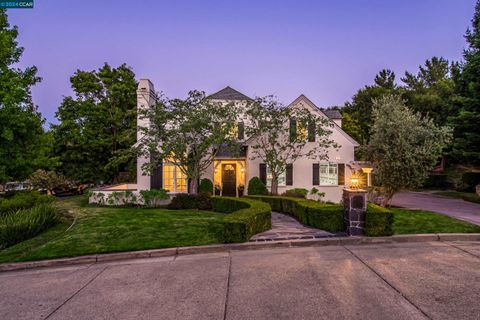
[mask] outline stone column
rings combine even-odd
[[[344,221],[346,228],[347,234],[351,236],[357,236],[364,235],[365,223],[365,218],[367,207],[367,191],[360,189],[344,189],[343,193],[344,213]]]

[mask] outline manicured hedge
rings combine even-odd
[[[243,198],[225,197],[212,197],[213,205],[213,211],[225,213],[229,213],[224,217],[224,242],[227,243],[248,241],[253,235],[271,229],[271,209],[269,205],[261,202]]]
[[[275,196],[248,196],[249,198],[269,203],[273,211],[284,213],[292,216],[305,225],[332,232],[340,232],[345,231],[345,227],[343,219],[343,206],[336,204],[323,204],[315,201],[291,197]]]
[[[392,226],[393,222],[393,212],[383,207],[370,203],[367,206],[367,212],[365,220],[365,234],[368,236],[389,236],[393,234]]]

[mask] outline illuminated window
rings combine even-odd
[[[278,186],[285,186],[286,184],[286,171],[284,170],[278,177]],[[272,177],[272,173],[267,165],[266,170],[266,184],[267,186],[271,186]]]
[[[320,185],[338,185],[338,164],[334,163],[323,163],[325,164],[320,164]]]
[[[178,166],[168,162],[163,163],[163,188],[170,192],[177,193],[182,193],[187,192],[187,178],[184,173],[180,170]]]

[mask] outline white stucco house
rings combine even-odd
[[[301,158],[287,166],[284,174],[279,177],[279,195],[288,189],[303,188],[310,190],[314,187],[325,194],[323,200],[337,203],[342,200],[343,189],[350,186],[350,179],[353,173],[353,168],[358,169],[359,163],[354,160],[354,150],[359,144],[342,129],[342,115],[337,111],[322,110],[302,94],[287,106],[291,108],[303,107],[318,116],[328,118],[333,124],[331,138],[341,147],[328,150],[328,160],[321,162],[306,158]],[[238,141],[244,144],[243,152],[237,157],[224,152],[219,152],[213,163],[201,177],[209,179],[222,190],[222,195],[229,196],[238,196],[239,186],[243,185],[246,193],[249,180],[253,177],[259,177],[269,188],[271,180],[271,175],[267,166],[259,159],[252,160],[249,150],[249,140],[244,134],[244,121],[239,112],[238,121]],[[122,184],[94,190],[90,199],[90,203],[121,204],[131,200],[133,195],[135,199],[140,199],[140,190],[161,189],[167,189],[171,194],[184,193],[188,192],[188,186],[187,179],[176,166],[165,161],[158,166],[151,175],[143,173],[142,166],[150,160],[141,156],[137,160],[137,183]],[[142,79],[139,83],[137,94],[137,109],[152,107],[156,102],[156,94],[153,83],[147,79]],[[233,103],[240,107],[251,98],[229,87],[227,87],[209,96],[210,99],[223,103]],[[149,124],[140,115],[137,120],[137,127],[143,127]],[[137,141],[142,139],[142,131],[137,129]],[[316,147],[314,142],[307,142],[306,148]]]
[[[331,139],[341,146],[338,150],[332,149],[328,151],[329,160],[320,162],[305,158],[300,159],[287,166],[285,173],[279,179],[279,194],[291,188],[304,188],[309,190],[314,187],[325,193],[324,201],[341,202],[343,189],[350,180],[351,171],[350,166],[354,161],[354,148],[360,145],[342,129],[342,115],[337,111],[325,111],[319,108],[315,104],[302,94],[287,107],[304,107],[319,116],[329,118],[333,124]],[[222,195],[234,196],[238,195],[238,187],[244,185],[246,194],[248,182],[252,177],[258,177],[269,187],[271,176],[267,167],[259,159],[253,160],[249,157],[248,140],[244,135],[243,130],[238,130],[238,140],[244,143],[244,151],[240,156],[234,157],[228,154],[219,152],[212,165],[204,174],[202,178],[208,178],[216,185],[221,187]],[[142,170],[142,165],[149,160],[141,156],[137,161],[137,183],[127,187],[135,192],[156,188],[168,189],[173,194],[187,192],[188,185],[186,177],[173,165],[167,162],[162,163],[152,175],[144,174]],[[147,108],[155,104],[156,100],[154,85],[147,79],[142,79],[139,84],[137,94],[137,108]],[[227,87],[209,96],[209,98],[222,102],[240,104],[251,98],[229,87]],[[138,118],[138,126],[144,126],[146,120]],[[244,124],[239,115],[238,124],[240,128]],[[142,133],[138,130],[137,135],[138,140],[142,138]],[[316,144],[308,142],[306,147],[312,147]],[[123,190],[118,185],[116,190]]]

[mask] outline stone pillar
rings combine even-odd
[[[367,191],[360,189],[344,189],[343,193],[344,213],[344,221],[346,228],[347,234],[351,236],[357,236],[364,235],[365,222],[365,218],[367,207]]]
[[[156,102],[156,96],[154,87],[151,81],[147,79],[141,79],[139,83],[137,91],[137,141],[141,140],[143,136],[143,132],[138,129],[138,127],[148,127],[148,120],[142,117],[141,110],[143,109],[152,107]],[[142,156],[137,158],[137,190],[149,190],[151,187],[151,176],[143,173],[142,166],[145,163],[149,161],[148,157]]]

